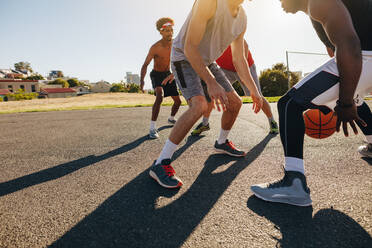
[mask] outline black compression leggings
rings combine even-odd
[[[287,93],[286,95],[281,98],[278,103],[279,120],[280,136],[284,151],[286,157],[292,157],[296,158],[303,159],[303,149],[305,129],[304,121],[303,116],[303,112],[308,109],[293,100]],[[359,126],[362,131],[364,135],[372,135],[372,115],[371,111],[369,107],[366,103],[364,103],[357,108],[359,117],[367,123],[367,127]]]
[[[286,157],[293,157],[303,159],[303,148],[305,129],[304,121],[303,116],[303,112],[307,109],[299,105],[295,101],[287,94],[281,98],[278,103],[279,120],[280,136],[284,151]]]
[[[357,108],[358,114],[361,119],[362,119],[367,123],[367,127],[364,127],[358,124],[364,135],[372,135],[372,114],[370,109],[368,105],[364,102],[362,105]]]

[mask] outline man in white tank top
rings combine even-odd
[[[233,62],[240,78],[250,91],[253,101],[253,109],[255,113],[259,112],[262,106],[262,97],[258,90],[250,73],[247,61],[244,54],[244,35],[246,27],[246,15],[241,5],[245,0],[196,0],[192,10],[178,35],[173,42],[171,61],[172,70],[179,88],[189,104],[189,108],[179,119],[175,125],[159,157],[153,164],[150,170],[150,176],[162,186],[168,188],[177,188],[183,185],[181,180],[175,176],[175,172],[171,165],[171,159],[178,145],[197,121],[207,109],[208,105],[207,101],[212,101],[219,111],[223,110],[220,135],[214,146],[216,150],[236,157],[245,156],[246,153],[236,148],[227,138],[242,105],[241,99],[235,91],[222,71],[214,62],[230,44],[232,49]],[[206,87],[202,87],[201,81],[205,82]]]

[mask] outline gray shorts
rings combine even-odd
[[[244,95],[249,96],[250,96],[250,93],[247,87],[241,82],[240,77],[239,77],[237,72],[232,71],[221,68],[222,72],[223,71],[230,82],[232,84],[236,82],[237,81],[239,82],[244,92]],[[256,67],[254,63],[250,68],[250,71],[253,79],[259,92],[262,96],[262,94],[259,81],[256,70]]]
[[[194,70],[189,62],[185,60],[181,61],[171,62],[172,71],[175,77],[176,82],[183,95],[186,100],[188,100],[195,96],[205,96],[208,102],[211,100],[208,94],[206,85]],[[214,63],[213,63],[207,67],[211,71],[219,85],[223,87],[226,92],[230,92],[234,91],[234,89],[220,68]]]

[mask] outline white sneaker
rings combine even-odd
[[[367,145],[363,145],[358,148],[358,151],[362,156],[372,158],[372,144],[365,144]]]
[[[151,139],[155,139],[159,138],[159,135],[157,130],[155,129],[150,129],[149,134],[149,138]]]
[[[273,183],[260,184],[251,186],[251,191],[259,198],[266,201],[282,203],[298,206],[311,206],[312,202],[310,195],[310,191],[306,183],[306,177],[302,173],[293,171],[285,171],[285,175],[283,179]]]

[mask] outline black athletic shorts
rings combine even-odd
[[[169,82],[164,86],[162,84],[163,80],[172,73],[169,71],[160,72],[153,70],[150,74],[150,76],[152,81],[152,85],[154,89],[157,87],[162,87],[164,92],[164,97],[173,96],[179,96],[179,95],[175,81]]]

